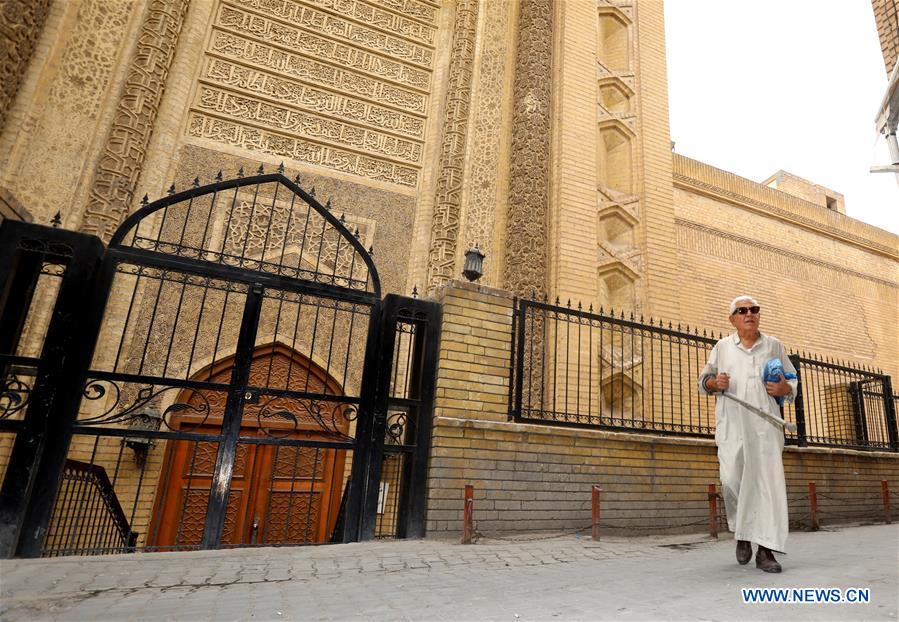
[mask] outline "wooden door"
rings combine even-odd
[[[221,545],[322,543],[328,541],[336,523],[345,476],[346,450],[306,446],[299,443],[331,439],[327,431],[301,415],[310,409],[298,400],[284,400],[288,411],[299,413],[293,425],[260,416],[258,404],[245,406],[240,436],[265,439],[264,444],[238,443]],[[197,547],[202,539],[210,488],[217,454],[217,442],[174,441],[168,443],[155,506],[150,546],[162,549]],[[305,358],[282,345],[257,347],[251,367],[250,385],[260,387],[287,368],[290,388],[321,391],[326,386],[330,395],[341,395],[339,386]],[[208,404],[208,412],[203,415],[191,414],[188,408],[170,421],[172,428],[213,435],[219,432],[224,411],[224,400],[221,395],[186,390],[177,401],[199,407]],[[229,382],[233,360],[227,360],[197,377],[215,382]]]

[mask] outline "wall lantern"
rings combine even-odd
[[[465,259],[464,268],[462,273],[469,281],[474,282],[483,276],[483,262],[485,255],[476,245],[465,253]]]
[[[155,441],[151,437],[140,435],[142,436],[126,436],[122,438],[122,444],[131,449],[134,453],[134,458],[135,462],[140,469],[144,468],[149,451],[151,448],[155,447]],[[128,428],[136,432],[157,431],[160,429],[162,421],[160,414],[154,409],[149,409],[143,412],[135,413],[128,423]]]

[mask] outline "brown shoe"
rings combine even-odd
[[[744,565],[748,563],[752,557],[752,549],[750,541],[738,540],[736,546],[736,557],[739,564]]]
[[[756,556],[756,567],[761,569],[766,572],[773,573],[778,573],[782,572],[782,567],[775,559],[771,550],[761,546],[759,546]]]

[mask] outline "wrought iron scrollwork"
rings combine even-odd
[[[141,387],[127,404],[123,406],[125,392],[116,381],[104,379],[96,379],[88,382],[82,392],[85,399],[91,401],[97,401],[109,395],[112,402],[102,414],[79,419],[79,425],[135,424],[147,417],[146,410],[161,402],[161,396],[170,391],[182,391],[180,387],[168,386],[157,389],[152,385]],[[198,399],[201,403],[175,402],[167,406],[160,414],[162,424],[174,431],[187,431],[203,425],[210,416],[211,408],[208,398],[203,391],[192,391],[191,399]],[[203,420],[190,424],[180,423],[176,428],[171,425],[172,414],[188,414],[201,415]]]
[[[28,383],[23,381],[19,374],[13,373],[4,378],[0,387],[0,419],[7,419],[26,408],[30,400],[32,387]]]
[[[400,445],[405,444],[405,440],[406,428],[409,421],[409,416],[407,412],[398,412],[390,413],[387,418],[385,432],[385,444]]]
[[[302,423],[307,422],[316,424],[320,430],[335,440],[353,440],[344,430],[357,418],[357,406],[353,404],[339,403],[329,407],[329,401],[320,399],[302,399],[279,394],[272,396],[261,405],[256,415],[257,422],[266,435],[275,438],[284,438],[300,428]]]

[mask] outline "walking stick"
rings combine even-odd
[[[798,429],[796,423],[787,422],[780,418],[762,410],[755,406],[750,404],[730,393],[726,392],[723,392],[719,394],[726,397],[743,406],[750,411],[759,416],[792,433],[796,433]]]

